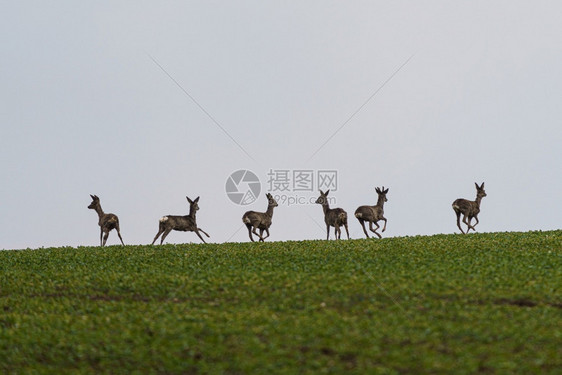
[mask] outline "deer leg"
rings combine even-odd
[[[270,233],[268,228],[265,228],[265,233],[266,231],[267,236],[263,237],[264,240],[270,236]]]
[[[109,231],[105,232],[105,233],[103,237],[103,240],[102,247],[105,246],[107,240],[109,235]]]
[[[167,228],[169,229],[166,229],[162,235],[161,239],[161,243],[160,244],[162,245],[164,240],[169,233],[171,232],[172,228]]]
[[[467,226],[468,227],[466,233],[468,233],[471,228],[470,221],[471,221],[471,217],[467,216],[469,215],[464,215],[463,220],[463,224],[464,222]]]
[[[338,224],[338,226],[336,226],[337,239],[340,240],[341,238],[341,228]]]
[[[260,231],[259,235],[260,239],[260,242],[264,242],[264,239],[263,235],[264,229],[260,228],[259,232]]]
[[[261,241],[263,240],[262,236],[259,234],[258,234],[256,230],[258,229],[257,227],[253,227],[252,233],[256,235],[260,240]]]
[[[476,221],[476,222],[473,226],[472,224],[472,228],[475,232],[475,228],[474,228],[479,222],[478,218],[476,217],[478,216],[474,216],[474,218]]]
[[[161,227],[160,227],[158,232],[154,238],[154,239],[152,243],[153,246],[159,236],[163,233],[164,229]]]
[[[346,231],[347,236],[347,239],[350,239],[349,235],[348,226],[347,222],[345,224],[344,222],[344,226]]]
[[[469,217],[468,220],[469,229],[473,229],[471,230],[475,231],[475,227],[478,223],[479,222],[477,217],[475,216],[473,217]],[[473,225],[470,224],[472,219],[474,218],[476,221],[477,222]],[[468,233],[468,230],[467,231]]]
[[[201,239],[203,243],[206,243],[202,236],[200,234],[198,229],[196,229],[195,232],[200,239]]]
[[[205,231],[200,228],[197,228],[198,231],[203,232],[209,239],[210,237],[210,235],[205,232]]]
[[[251,224],[247,224],[246,227],[247,225],[249,236],[252,242],[255,242],[252,236],[252,228]]]
[[[382,237],[376,230],[380,228],[380,227],[377,222],[370,221],[369,224],[369,229],[374,233],[380,238],[382,238]],[[373,229],[373,224],[376,225],[376,228]]]
[[[457,218],[457,225],[462,234],[466,234],[465,233],[462,228],[460,224],[460,215],[461,215],[460,211],[455,211]]]
[[[118,234],[118,236],[123,246],[125,246],[122,238],[120,233],[120,229],[118,224],[117,223],[115,230],[116,228],[116,230]]]
[[[369,228],[372,232],[376,233],[376,230],[380,228],[380,225],[379,227],[378,222],[370,221],[369,224]],[[376,225],[376,228],[373,229],[373,224]]]
[[[384,220],[384,225],[382,231],[383,232],[386,230],[387,220],[386,218],[382,217],[381,220]]]
[[[165,229],[164,225],[160,222],[159,224],[159,228],[158,232],[154,238],[152,244],[153,246],[159,236],[165,231]]]
[[[327,238],[325,239],[329,240],[330,225],[328,224],[326,224],[327,236]]]
[[[160,229],[154,238],[153,241],[151,245],[155,245],[153,244],[155,243],[157,239],[160,235],[162,232],[161,233]]]
[[[366,229],[365,226],[364,220],[360,219],[358,219],[361,225],[366,236],[366,238],[370,238]]]

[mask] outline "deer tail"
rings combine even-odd
[[[361,212],[356,212],[355,215],[356,218],[362,218],[362,216],[363,216]]]

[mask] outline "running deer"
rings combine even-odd
[[[365,227],[365,221],[369,222],[369,229],[374,233],[380,238],[383,238],[376,230],[380,228],[377,222],[383,219],[384,225],[382,232],[384,232],[387,224],[387,220],[384,216],[384,211],[383,209],[384,203],[388,201],[386,195],[389,189],[385,189],[383,185],[382,189],[377,187],[375,189],[378,195],[378,200],[376,206],[360,206],[355,212],[355,216],[359,221],[367,238],[369,238],[368,232]],[[373,224],[377,226],[373,229]]]
[[[120,233],[119,222],[118,218],[115,214],[109,213],[104,213],[101,207],[99,196],[91,195],[92,201],[88,207],[88,209],[94,209],[98,215],[99,219],[98,224],[101,230],[100,235],[100,244],[102,247],[105,246],[109,233],[112,229],[116,229],[117,233],[122,244],[124,247],[124,243]]]
[[[330,226],[333,226],[335,229],[335,235],[336,239],[341,239],[341,231],[340,227],[344,225],[347,235],[348,240],[349,238],[349,234],[347,220],[347,213],[343,209],[339,208],[330,209],[327,197],[330,190],[323,192],[319,189],[320,195],[315,202],[317,204],[321,204],[323,209],[324,215],[324,220],[326,224],[327,234],[327,241],[329,238]]]
[[[162,234],[160,245],[162,244],[167,235],[173,230],[180,231],[190,231],[195,232],[200,239],[205,243],[205,241],[199,232],[204,233],[207,237],[211,237],[206,232],[197,226],[196,221],[196,211],[199,210],[198,202],[200,197],[193,200],[186,196],[187,200],[190,205],[190,210],[188,216],[180,216],[168,215],[161,218],[159,222],[159,230],[152,243],[153,245],[158,237]]]
[[[248,229],[249,236],[252,242],[254,242],[252,235],[252,233],[259,237],[259,241],[262,242],[270,236],[269,229],[270,225],[271,227],[274,207],[278,207],[278,204],[271,194],[267,192],[266,196],[268,200],[268,207],[266,212],[264,213],[252,211],[248,211],[243,215],[242,220]],[[263,238],[263,234],[264,230],[268,236],[264,237]],[[255,229],[259,229],[260,233],[258,234]]]
[[[463,235],[464,234],[468,233],[471,228],[475,231],[475,227],[479,222],[478,217],[477,217],[480,211],[480,204],[483,197],[487,196],[487,195],[484,189],[484,181],[479,187],[476,182],[475,185],[477,191],[476,200],[474,201],[470,201],[462,198],[458,199],[453,202],[452,207],[456,214],[457,220],[457,225]],[[462,230],[460,223],[460,217],[461,213],[463,216],[463,222],[468,226],[466,233]],[[475,225],[471,225],[471,221],[474,218],[476,221]]]

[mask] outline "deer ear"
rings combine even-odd
[[[484,189],[484,181],[481,185],[481,189]]]
[[[190,198],[186,196],[187,201],[191,204],[194,202],[190,199]]]
[[[198,196],[194,201],[194,202],[198,202],[200,197]]]
[[[377,193],[381,193],[381,192],[380,188],[376,187],[375,189]]]
[[[389,190],[389,188],[385,188],[387,189],[382,192],[385,194],[387,194]]]
[[[475,181],[475,185],[476,189],[480,189],[481,188]]]
[[[91,194],[90,193],[90,197],[92,198],[93,201],[95,198],[95,196]]]
[[[331,190],[327,190],[324,194],[325,196],[329,196],[328,195],[330,191]]]

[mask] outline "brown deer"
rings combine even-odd
[[[453,202],[452,207],[456,214],[457,218],[457,225],[461,232],[464,234],[468,233],[471,228],[475,231],[475,226],[479,223],[478,216],[480,209],[480,205],[482,198],[487,196],[487,195],[484,189],[484,181],[479,187],[476,182],[475,185],[477,191],[476,200],[474,201],[470,201],[462,198],[458,199]],[[463,221],[468,227],[465,233],[461,227],[460,222],[460,217],[461,213],[463,216]],[[475,225],[471,225],[471,221],[474,218],[476,221]]]
[[[99,219],[98,224],[101,230],[100,235],[100,244],[102,247],[105,246],[109,233],[112,229],[116,229],[117,233],[122,244],[124,247],[124,243],[121,236],[118,217],[114,214],[110,213],[104,213],[101,207],[99,196],[91,195],[92,201],[88,207],[88,209],[94,209],[98,215]]]
[[[268,200],[268,207],[266,212],[264,213],[252,211],[247,212],[243,215],[242,220],[248,229],[249,236],[252,242],[254,242],[252,235],[252,233],[259,237],[259,242],[264,242],[264,240],[270,236],[269,229],[272,223],[272,219],[274,207],[278,207],[278,204],[271,194],[267,192],[266,196]],[[264,230],[268,236],[264,237],[263,238],[263,234]],[[260,233],[258,234],[255,229],[259,229]]]
[[[190,231],[195,232],[200,239],[205,243],[205,241],[199,232],[204,233],[207,237],[211,237],[206,232],[197,226],[196,221],[196,211],[199,210],[198,202],[200,197],[193,200],[186,196],[187,200],[190,205],[190,210],[188,216],[180,216],[168,215],[161,218],[159,222],[159,230],[152,243],[153,245],[158,237],[162,234],[160,245],[162,244],[167,235],[173,230],[180,231]]]
[[[374,233],[380,238],[383,238],[376,230],[380,228],[377,222],[383,219],[384,225],[382,232],[386,231],[387,220],[384,216],[384,211],[383,209],[384,203],[388,201],[386,195],[389,189],[385,189],[384,186],[381,188],[376,187],[375,189],[378,195],[378,200],[376,206],[360,206],[355,212],[355,216],[359,221],[367,238],[369,238],[368,232],[366,230],[365,225],[365,221],[369,222],[369,229]],[[373,224],[377,226],[373,229]]]
[[[324,215],[324,220],[326,224],[327,234],[327,241],[329,238],[330,225],[335,228],[335,235],[336,239],[341,239],[341,231],[340,227],[344,225],[347,235],[348,240],[349,238],[349,234],[347,220],[347,214],[345,210],[338,208],[330,209],[327,196],[328,196],[330,190],[323,192],[319,189],[320,195],[315,202],[317,204],[321,204],[323,209]]]

